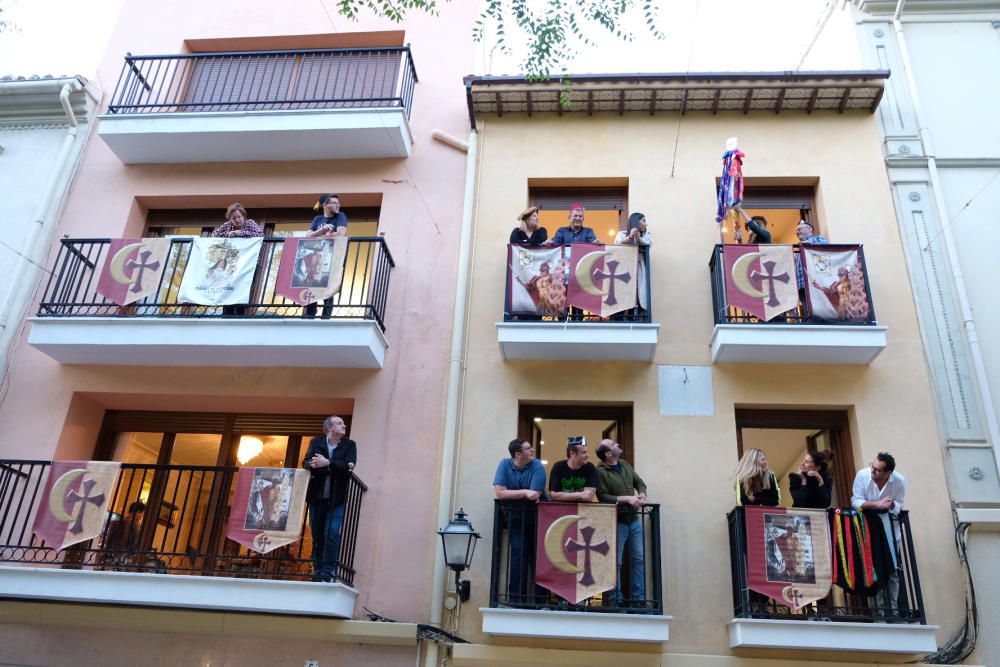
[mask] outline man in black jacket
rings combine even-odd
[[[357,461],[356,442],[346,437],[346,425],[339,416],[329,416],[324,423],[325,435],[312,438],[303,461],[303,467],[310,471],[311,475],[306,497],[309,507],[312,538],[312,557],[314,565],[314,580],[330,582],[340,559],[340,541],[346,506],[347,481]]]

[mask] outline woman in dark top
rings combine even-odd
[[[517,216],[520,222],[519,227],[514,228],[509,239],[509,243],[513,244],[536,245],[542,245],[547,239],[547,230],[539,225],[538,207],[530,207]]]
[[[825,453],[810,449],[801,463],[799,473],[789,473],[790,490],[794,500],[793,507],[823,509],[828,508],[831,503],[832,478],[828,473],[828,457]]]
[[[776,477],[768,468],[765,454],[762,450],[754,448],[746,451],[740,461],[736,473],[736,483],[735,488],[737,505],[751,505],[778,506],[781,502],[780,489]]]

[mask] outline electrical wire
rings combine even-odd
[[[967,541],[970,524],[961,522],[956,524],[955,535],[955,542],[966,582],[966,617],[963,625],[949,641],[936,652],[924,657],[921,662],[927,664],[943,664],[948,665],[959,664],[965,661],[975,649],[978,637],[979,627],[979,618],[974,585],[968,561],[967,546]]]
[[[971,197],[948,221],[941,229],[922,249],[926,253],[930,248],[952,224],[1000,175],[1000,171],[997,171],[976,194]]]

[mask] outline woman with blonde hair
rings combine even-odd
[[[533,246],[542,245],[547,239],[547,230],[539,225],[539,207],[533,206],[526,209],[518,216],[519,226],[513,229],[509,239],[509,243],[514,244],[532,245]]]
[[[749,505],[777,506],[781,503],[780,489],[775,476],[768,467],[765,453],[761,449],[752,448],[745,452],[740,460],[735,476],[736,505]]]

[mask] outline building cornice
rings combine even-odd
[[[82,90],[70,92],[69,100],[73,111],[80,122],[87,122],[100,97],[97,87],[82,76],[67,77],[23,79],[0,79],[0,124],[6,125],[31,126],[47,125],[65,122],[66,116],[59,98],[60,90],[64,84],[78,82]]]
[[[904,15],[923,14],[937,14],[954,15],[972,12],[1000,12],[1000,0],[907,0],[904,6]],[[890,17],[895,13],[898,4],[898,0],[853,0],[854,4],[863,12],[873,15],[886,15]]]

